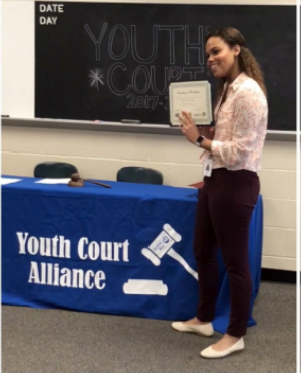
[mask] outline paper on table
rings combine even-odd
[[[5,185],[18,182],[22,180],[23,179],[21,179],[5,178],[1,177],[0,185]]]
[[[47,178],[36,182],[34,183],[49,184],[68,184],[68,183],[70,180],[70,178],[58,179],[47,179]]]

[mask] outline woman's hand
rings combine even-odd
[[[180,118],[179,116],[180,124],[181,122],[180,128],[182,132],[189,141],[193,143],[197,140],[200,135],[199,129],[198,128],[195,124],[193,119],[192,118],[191,114],[184,111],[183,112],[182,110]]]
[[[197,127],[194,122],[192,118],[191,114],[184,111],[181,112],[182,116],[179,117],[181,124],[180,128],[183,133],[188,140],[194,144],[197,139],[200,135],[201,135],[208,139],[212,140],[214,137],[214,133],[215,129],[213,126],[209,126]]]

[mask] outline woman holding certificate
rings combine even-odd
[[[202,156],[204,171],[204,185],[200,193],[197,209],[195,226],[194,249],[199,279],[199,301],[196,317],[190,321],[173,323],[171,327],[182,332],[191,332],[210,337],[214,331],[211,323],[214,318],[218,286],[217,248],[220,247],[230,281],[231,309],[230,319],[226,334],[216,343],[201,351],[201,356],[205,358],[221,358],[244,349],[243,337],[246,333],[252,289],[252,285],[248,260],[249,224],[259,194],[260,186],[257,172],[260,167],[261,156],[267,128],[268,110],[265,85],[260,68],[251,52],[246,46],[245,40],[239,31],[233,28],[223,28],[212,33],[206,37],[206,51],[208,67],[219,83],[217,102],[214,109],[215,125],[214,132],[207,127],[198,129],[189,113],[183,111],[180,119],[182,132],[190,142],[205,150]]]

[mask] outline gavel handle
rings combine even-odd
[[[83,179],[83,181],[89,182],[94,184],[108,188],[110,188],[112,187],[106,184],[102,183],[101,183],[86,179]]]
[[[188,272],[197,280],[198,280],[198,273],[189,266],[189,265],[181,255],[176,252],[172,247],[167,253],[168,255],[172,257],[180,263],[186,270]]]

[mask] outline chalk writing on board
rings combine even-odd
[[[90,82],[90,86],[92,87],[96,87],[98,91],[99,85],[99,84],[103,86],[104,85],[105,85],[104,81],[104,77],[103,70],[98,68],[94,68],[90,70],[88,75]]]
[[[124,96],[128,99],[127,108],[131,109],[142,108],[155,110],[158,104],[168,111],[168,89],[170,81],[189,80],[201,79],[205,70],[204,47],[204,33],[208,34],[210,26],[205,26],[200,25],[192,31],[188,25],[153,25],[151,32],[151,42],[147,45],[148,53],[143,49],[144,56],[141,55],[137,38],[144,32],[135,25],[127,25],[119,24],[112,26],[107,21],[101,25],[100,33],[96,35],[88,23],[84,25],[85,31],[95,47],[94,54],[96,63],[101,61],[108,56],[112,62],[108,67],[106,71],[96,68],[91,69],[88,76],[91,88],[99,89],[99,85],[106,85],[112,94],[118,96]],[[167,37],[169,41],[167,59],[165,65],[159,67],[155,65],[159,56],[159,44],[161,39]],[[132,76],[129,80],[123,79],[124,74]],[[179,54],[184,62],[180,67]],[[128,65],[125,61],[126,57],[130,64],[131,72]],[[192,52],[195,57],[192,63],[191,56]],[[151,91],[152,95],[144,95]],[[178,52],[182,49],[182,54]],[[163,79],[158,78],[163,75]]]
[[[130,31],[123,25],[119,24],[114,26],[110,32],[108,46],[108,52],[111,58],[115,60],[120,60],[126,57],[131,49],[133,59],[139,63],[153,63],[158,56],[158,39],[161,33],[168,31],[170,40],[169,46],[170,52],[170,64],[173,65],[176,63],[176,54],[177,44],[176,31],[184,33],[185,66],[190,64],[190,52],[195,49],[198,53],[198,61],[199,65],[204,65],[204,46],[203,39],[204,37],[203,26],[198,26],[197,38],[198,38],[197,42],[192,42],[191,39],[190,30],[188,25],[170,25],[166,26],[158,25],[153,25],[153,43],[151,55],[147,58],[142,58],[139,54],[137,48],[137,36],[138,32],[136,25],[130,25]],[[97,40],[89,25],[85,23],[84,27],[86,31],[95,45],[96,49],[96,60],[100,62],[101,58],[100,48],[104,37],[108,28],[108,23],[104,23],[99,36]],[[123,36],[124,50],[117,56],[113,51],[114,41],[117,30],[121,32]],[[206,31],[209,29],[206,26]]]
[[[96,60],[99,61],[100,59],[100,45],[102,41],[108,25],[106,22],[103,26],[98,40],[95,37],[92,31],[89,26],[90,25],[85,24],[85,26],[84,26],[87,32],[96,46]]]

